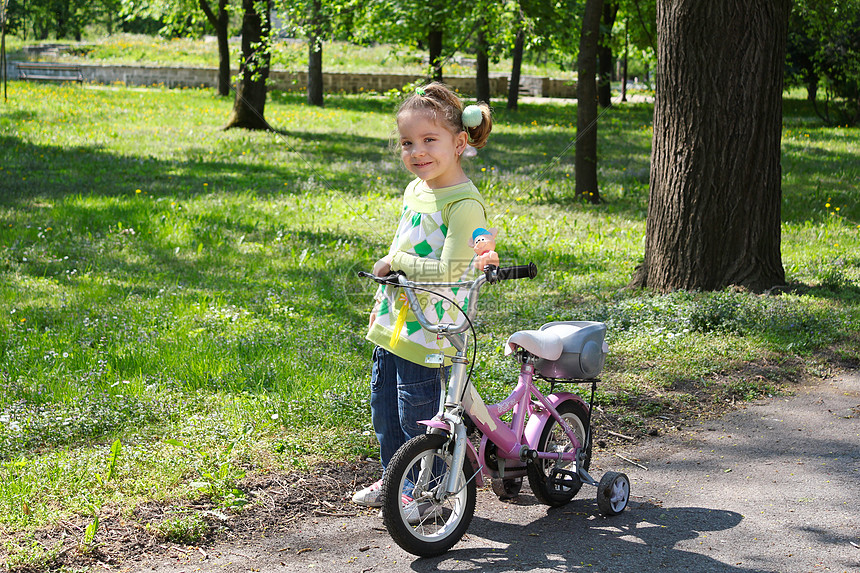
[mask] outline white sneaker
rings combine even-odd
[[[404,495],[404,510],[407,522],[411,525],[415,525],[427,523],[434,523],[436,519],[443,517],[442,506],[432,502],[425,502],[417,503],[410,499],[407,504],[407,496]]]
[[[352,498],[352,502],[359,505],[369,507],[381,507],[382,505],[380,497],[381,493],[382,480],[380,480],[355,493]]]
[[[401,497],[401,502],[404,507],[410,504],[414,504],[413,499],[409,496],[403,493]],[[382,508],[378,513],[379,519],[384,517]],[[407,516],[410,510],[407,507]]]

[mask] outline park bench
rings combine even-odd
[[[84,81],[81,66],[73,64],[56,63],[48,62],[17,62],[18,75],[21,80],[64,81],[75,81],[81,83]]]

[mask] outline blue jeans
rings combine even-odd
[[[377,438],[380,444],[381,461],[384,470],[396,451],[408,440],[425,433],[427,427],[417,424],[418,420],[430,420],[438,411],[443,377],[447,378],[449,368],[428,368],[401,358],[378,346],[374,351],[371,378],[371,396],[370,401],[372,421]]]

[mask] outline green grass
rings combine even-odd
[[[114,34],[83,41],[60,40],[70,48],[59,55],[41,55],[40,59],[93,64],[185,66],[190,67],[218,67],[217,42],[185,38],[165,39],[151,36],[130,34]],[[384,45],[362,46],[334,41],[323,45],[323,68],[325,72],[372,72],[427,74],[426,52],[412,47]],[[272,65],[275,69],[306,71],[307,67],[307,43],[300,41],[282,41],[275,44]],[[551,63],[524,61],[522,74],[574,79],[576,73],[561,70]],[[445,75],[474,75],[474,67],[463,61],[463,57],[474,60],[474,54],[459,54],[444,64]],[[23,47],[41,44],[34,41],[25,41],[10,35],[6,40],[10,60],[26,58]],[[490,62],[491,73],[510,73],[511,59],[503,59],[498,62]],[[238,62],[241,48],[238,41],[230,41],[230,51],[233,62]],[[234,63],[234,73],[238,65]]]
[[[244,473],[301,470],[323,459],[345,459],[375,453],[367,403],[370,348],[363,338],[373,288],[354,277],[386,251],[408,175],[388,147],[396,101],[387,98],[328,96],[326,109],[307,108],[301,95],[272,93],[266,116],[284,135],[221,130],[232,103],[207,91],[63,86],[12,82],[0,117],[0,532],[17,540],[6,544],[7,564],[51,559],[53,548],[32,549],[27,533],[73,515],[91,517],[93,508],[209,495],[225,506]],[[498,109],[490,145],[466,168],[487,199],[504,263],[537,262],[539,278],[487,289],[482,301],[476,382],[489,399],[502,397],[515,370],[500,350],[510,331],[562,319],[597,319],[608,323],[611,352],[598,398],[621,431],[640,431],[667,412],[706,410],[725,400],[745,399],[787,388],[785,379],[826,369],[821,351],[856,365],[860,359],[860,230],[858,129],[821,127],[803,101],[787,100],[783,147],[783,261],[794,292],[780,296],[761,296],[737,290],[659,295],[624,289],[642,255],[647,197],[652,108],[647,105],[621,105],[602,115],[599,134],[602,205],[594,206],[573,201],[574,106],[524,103],[516,115]],[[155,527],[163,538],[196,539],[205,534],[196,521],[180,516]],[[98,483],[116,437],[123,445],[111,482]]]

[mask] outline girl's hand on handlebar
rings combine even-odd
[[[391,270],[391,263],[393,258],[394,257],[390,254],[377,261],[374,265],[372,270],[372,274],[379,277],[388,275]]]
[[[498,267],[500,263],[498,253],[497,255],[496,251],[491,250],[481,254],[477,258],[476,269],[483,270],[486,266],[491,265]]]

